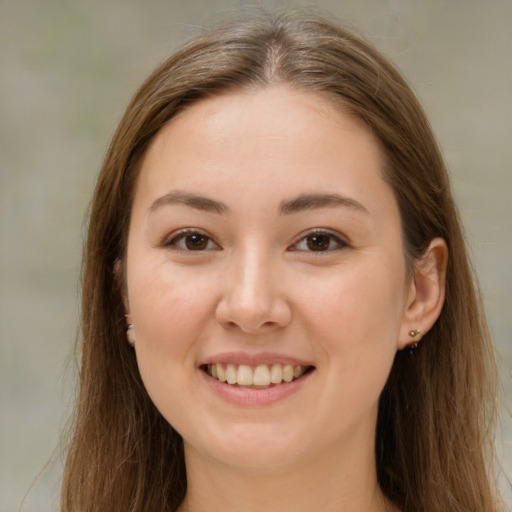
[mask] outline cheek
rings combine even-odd
[[[310,283],[310,293],[303,295],[303,322],[321,350],[324,364],[327,368],[333,394],[328,399],[335,403],[343,403],[340,410],[363,407],[377,400],[386,381],[397,350],[399,334],[403,311],[404,284],[401,269],[395,264],[388,265],[367,265],[341,272],[322,283]],[[343,389],[342,397],[338,394]]]
[[[308,291],[302,294],[302,310],[307,312],[307,317],[311,323],[315,325],[315,329],[323,334],[320,338],[339,340],[335,347],[345,346],[356,349],[363,349],[369,344],[378,343],[392,337],[395,342],[403,313],[404,287],[403,273],[397,264],[388,265],[361,265],[337,272],[323,280],[311,280],[308,285],[304,284],[301,288]]]
[[[129,282],[130,300],[130,307],[134,323],[137,329],[148,343],[158,343],[163,341],[167,344],[180,333],[191,329],[198,324],[198,320],[205,315],[210,308],[212,300],[212,286],[204,277],[193,272],[176,269],[164,264],[152,267],[140,265],[149,270],[143,274],[134,274]],[[151,332],[153,336],[145,336]]]
[[[143,275],[133,275],[130,285],[130,308],[135,329],[137,357],[141,374],[151,380],[159,379],[165,382],[171,375],[186,374],[185,370],[193,367],[196,363],[192,356],[192,349],[196,343],[200,342],[205,324],[212,315],[212,305],[214,301],[211,290],[215,289],[209,282],[199,276],[189,275],[164,266],[157,267]]]
[[[211,314],[212,294],[205,280],[191,277],[183,278],[183,272],[171,271],[164,266],[147,273],[143,276],[132,275],[130,294],[130,306],[136,333],[136,354],[139,370],[146,389],[156,407],[169,422],[177,429],[182,429],[181,418],[187,418],[186,406],[191,402],[182,398],[190,396],[197,362],[195,356],[197,347],[205,334],[205,327]]]

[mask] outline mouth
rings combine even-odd
[[[262,364],[254,366],[243,364],[219,363],[201,365],[200,369],[217,381],[234,387],[254,389],[267,389],[295,381],[302,378],[307,374],[314,370],[314,366],[282,364]]]

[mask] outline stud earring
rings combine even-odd
[[[418,348],[419,344],[419,342],[416,342],[410,345],[409,344],[408,350],[411,355],[413,355],[417,348]]]
[[[421,340],[418,340],[413,343],[407,347],[408,354],[412,357],[414,357],[416,351],[419,345],[420,341]],[[417,336],[421,334],[421,330],[417,329],[411,329],[408,334],[411,338],[415,338]]]
[[[135,337],[134,326],[133,324],[129,324],[127,327],[126,336],[129,344],[133,347],[135,344]]]

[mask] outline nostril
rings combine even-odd
[[[286,327],[290,322],[292,317],[290,305],[281,296],[270,293],[266,294],[262,293],[254,293],[249,297],[226,292],[215,308],[215,320],[223,327],[229,329],[237,328],[246,333],[253,333],[263,330],[267,331],[278,328]]]
[[[257,321],[253,322],[240,320],[239,322],[234,321],[220,322],[223,327],[230,330],[236,329],[240,330],[245,333],[256,333],[259,331],[267,331],[275,328],[280,325],[276,322],[266,321],[261,323]]]

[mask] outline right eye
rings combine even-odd
[[[191,230],[183,231],[174,236],[169,240],[164,243],[164,246],[177,249],[183,251],[199,251],[220,249],[218,245],[214,243],[210,237],[202,232]]]

